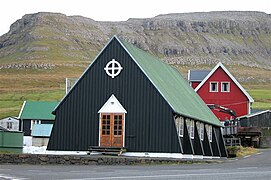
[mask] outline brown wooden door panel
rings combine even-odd
[[[101,127],[100,132],[100,146],[111,146],[111,139],[110,135],[111,123],[111,115],[109,114],[103,114],[101,115],[100,124]]]
[[[113,142],[112,146],[117,147],[122,147],[123,145],[123,115],[119,114],[114,114],[113,117],[114,126],[113,127],[113,137],[112,137],[113,139],[112,144]]]

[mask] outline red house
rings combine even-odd
[[[253,99],[247,92],[240,84],[225,67],[222,63],[218,63],[211,71],[201,70],[189,70],[188,75],[188,79],[190,84],[207,105],[209,106],[220,121],[230,120],[234,118],[234,116],[224,112],[226,110],[233,110],[237,117],[245,115],[250,114],[251,105],[254,101]]]

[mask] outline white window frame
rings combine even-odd
[[[209,87],[209,92],[218,92],[218,82],[212,81],[211,80]],[[216,90],[213,91],[212,88],[212,84],[216,84]]]
[[[201,139],[203,142],[204,138],[204,123],[202,123],[200,124],[201,134]]]
[[[209,142],[212,142],[212,125],[205,125],[205,126],[207,133],[207,137],[208,135]]]
[[[200,122],[197,122],[196,124],[197,126],[199,137],[202,142],[204,139],[204,123]]]
[[[230,82],[221,82],[221,92],[230,92]],[[226,91],[224,91],[224,87],[223,84],[228,84],[227,88],[228,86],[228,90]]]
[[[194,120],[188,119],[186,119],[187,129],[188,129],[188,133],[191,139],[194,139],[194,136],[195,132],[194,134],[195,125]]]
[[[195,132],[194,134],[195,127],[195,123],[194,120],[191,120],[191,128],[190,135],[191,139],[194,139]]]
[[[177,132],[179,137],[183,137],[184,131],[184,118],[180,116],[176,118],[175,117],[175,121]]]
[[[190,128],[191,124],[190,119],[186,119],[186,124],[189,137],[191,137],[190,134]]]
[[[184,119],[182,116],[180,122],[179,127],[180,131],[179,132],[179,136],[182,137],[184,136]]]
[[[41,120],[31,120],[31,125],[30,130],[32,130],[32,129],[35,123],[36,124],[41,124]]]
[[[12,129],[13,127],[13,123],[11,122],[7,122],[7,129]]]

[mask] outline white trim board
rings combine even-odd
[[[133,157],[141,157],[158,158],[166,158],[183,159],[219,159],[221,158],[217,156],[213,156],[195,155],[190,154],[172,153],[160,153],[142,152],[126,152],[122,154],[122,156]]]
[[[18,117],[20,120],[21,116],[21,115],[25,106],[26,102],[27,101],[24,101],[21,109]]]

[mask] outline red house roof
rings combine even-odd
[[[196,93],[205,83],[216,71],[219,67],[223,69],[223,70],[231,79],[236,85],[243,93],[248,99],[250,103],[254,102],[254,100],[241,85],[234,77],[226,68],[220,61],[207,75],[200,83],[195,89]]]

